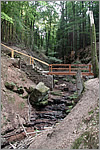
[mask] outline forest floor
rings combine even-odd
[[[44,133],[39,134],[34,140],[32,144],[31,144],[29,148],[34,149],[65,149],[63,148],[72,149],[70,148],[78,149],[82,148],[97,149],[99,148],[99,107],[99,81],[96,77],[96,79],[91,79],[85,83],[85,92],[84,92],[82,97],[80,100],[64,120],[58,124],[55,128],[48,131],[44,131]]]

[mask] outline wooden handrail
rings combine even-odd
[[[11,48],[1,43],[1,45],[11,50],[12,52],[11,56],[12,56],[13,59],[14,57],[14,52],[15,52],[28,57],[30,58],[30,65],[31,63],[31,59],[33,63],[33,60],[35,60],[39,62],[48,66],[49,66],[49,64],[43,61],[31,56],[18,51]]]
[[[93,73],[91,71],[91,64],[50,64],[49,67],[49,73],[48,74],[62,75],[60,74],[64,75],[63,74],[75,75],[77,70],[79,69],[82,70],[82,74],[85,75],[93,75]],[[83,72],[86,71],[88,72]]]
[[[39,62],[48,66],[49,66],[49,73],[47,74],[52,74],[61,75],[65,74],[65,75],[69,74],[67,75],[75,75],[76,73],[76,71],[74,71],[79,69],[82,70],[87,70],[90,72],[82,72],[83,75],[93,75],[93,73],[91,71],[91,66],[93,65],[89,64],[49,64],[43,61],[31,56],[18,51],[11,48],[1,43],[1,45],[2,45],[7,48],[11,50],[12,54],[11,52],[11,57],[14,58],[14,52],[15,52],[28,57],[30,60],[30,64],[33,64],[35,59],[37,61]],[[59,70],[66,70],[63,72],[64,71],[60,72],[59,71]],[[58,72],[57,71],[55,72],[52,70],[58,70]],[[54,69],[53,66],[56,66]],[[73,68],[73,67],[77,67],[78,68]],[[57,68],[58,65],[59,68]],[[63,68],[60,68],[61,67]],[[86,67],[88,68],[85,68]]]

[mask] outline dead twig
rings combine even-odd
[[[10,146],[12,146],[13,150],[14,149],[18,148],[9,142]]]
[[[19,114],[18,113],[17,115],[19,119],[19,121],[26,135],[27,138],[28,136],[24,126],[23,125],[20,118]]]

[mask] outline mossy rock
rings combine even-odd
[[[23,94],[24,92],[23,88],[21,87],[20,86],[17,90],[18,95],[19,94]]]
[[[12,82],[13,83],[5,82],[5,87],[10,90],[13,90],[15,86],[16,85]]]
[[[48,101],[48,98],[49,88],[45,86],[43,82],[41,82],[35,87],[37,88],[33,89],[30,95],[29,102],[30,100],[30,104],[34,106],[35,105],[36,106],[43,105],[47,105]]]
[[[16,90],[12,90],[15,92],[19,94],[23,94],[24,92],[24,90],[22,86],[19,87],[18,86]]]

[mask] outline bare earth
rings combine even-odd
[[[84,132],[85,128],[85,126],[82,126],[82,120],[88,116],[88,112],[95,108],[97,105],[99,97],[99,79],[95,78],[95,79],[88,80],[85,84],[85,92],[84,92],[82,97],[75,107],[72,109],[71,113],[68,114],[66,118],[62,121],[54,128],[44,131],[36,137],[35,137],[33,142],[30,146],[29,149],[67,149],[65,148],[70,149],[72,144],[75,140],[76,139]]]

